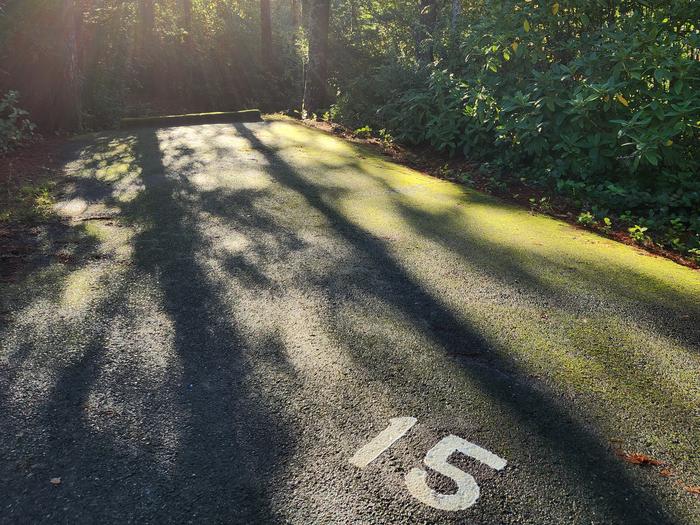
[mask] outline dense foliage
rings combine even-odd
[[[0,98],[0,154],[6,153],[26,139],[30,137],[35,127],[33,123],[29,121],[27,112],[18,106],[18,93],[15,91],[10,91]]]
[[[658,242],[687,253],[700,249],[700,5],[694,0],[335,0],[331,1],[329,82],[335,99],[325,116],[366,134],[375,133],[411,145],[428,146],[444,154],[481,161],[499,183],[515,182],[541,194],[557,194],[580,212],[581,225],[624,225],[642,244],[650,234]],[[110,127],[122,116],[260,107],[265,110],[301,109],[304,84],[308,81],[309,47],[314,7],[325,4],[321,0],[7,0],[0,3],[0,94],[17,89],[21,94],[20,103],[42,127]],[[77,119],[58,114],[71,96],[77,99]],[[73,84],[66,81],[77,70]]]
[[[449,25],[450,10],[443,9],[443,19],[433,32],[436,57],[431,63],[420,65],[398,45],[387,46],[383,63],[343,87],[332,116],[355,127],[367,124],[376,129],[386,129],[402,143],[428,144],[437,150],[490,162],[499,178],[515,178],[529,185],[568,197],[574,205],[591,214],[594,222],[612,216],[655,235],[655,239],[682,251],[700,246],[700,34],[696,23],[700,18],[700,5],[692,1],[661,2],[652,8],[641,2],[604,2],[576,1],[546,2],[513,0],[496,2],[469,2],[469,9],[463,11],[453,32]]]

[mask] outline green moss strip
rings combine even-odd
[[[228,112],[219,112],[176,115],[125,118],[121,120],[120,125],[121,129],[153,126],[168,126],[191,125],[209,123],[248,122],[255,122],[263,120],[259,109],[251,109],[242,111]]]

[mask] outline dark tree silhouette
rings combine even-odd
[[[63,62],[61,82],[56,85],[55,96],[56,120],[54,128],[76,130],[82,128],[80,93],[80,75],[79,68],[80,58],[79,39],[81,14],[75,1],[70,0],[63,3],[60,14],[60,26],[63,30],[59,36],[63,46],[62,55]]]
[[[295,32],[299,28],[300,22],[300,4],[299,0],[291,0],[290,11],[291,9],[291,20],[292,28]]]
[[[308,0],[309,8],[309,58],[304,91],[304,108],[308,114],[319,114],[327,108],[329,103],[327,82],[328,68],[328,36],[330,9],[330,0]]]
[[[139,30],[138,53],[141,70],[140,74],[141,82],[144,92],[149,95],[153,95],[155,90],[156,78],[154,71],[155,39],[155,0],[139,0]]]
[[[185,41],[189,43],[192,41],[192,0],[182,0],[182,10],[183,28],[186,32],[185,37]]]
[[[155,0],[140,0],[139,3],[140,40],[139,45],[142,54],[150,54],[149,46],[153,46],[155,23]]]
[[[459,17],[461,13],[462,6],[461,4],[461,0],[452,0],[451,23],[451,31],[454,40],[456,33]]]
[[[271,12],[270,0],[260,0],[261,48],[261,59],[266,69],[271,71],[273,62],[272,43],[272,35]]]
[[[419,5],[420,13],[418,26],[416,30],[416,56],[420,64],[426,64],[432,62],[434,58],[434,54],[433,35],[437,19],[437,9],[436,0],[420,0]]]

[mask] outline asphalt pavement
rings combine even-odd
[[[700,480],[700,272],[392,163],[368,149],[289,121],[274,121],[142,129],[83,137],[68,143],[56,210],[61,219],[37,227],[38,255],[14,281],[0,284],[0,523],[219,523],[700,524],[700,496],[691,493]],[[632,463],[635,453],[660,464]]]

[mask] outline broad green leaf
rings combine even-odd
[[[658,157],[655,153],[651,151],[647,151],[644,155],[645,158],[651,165],[656,166],[658,165]]]

